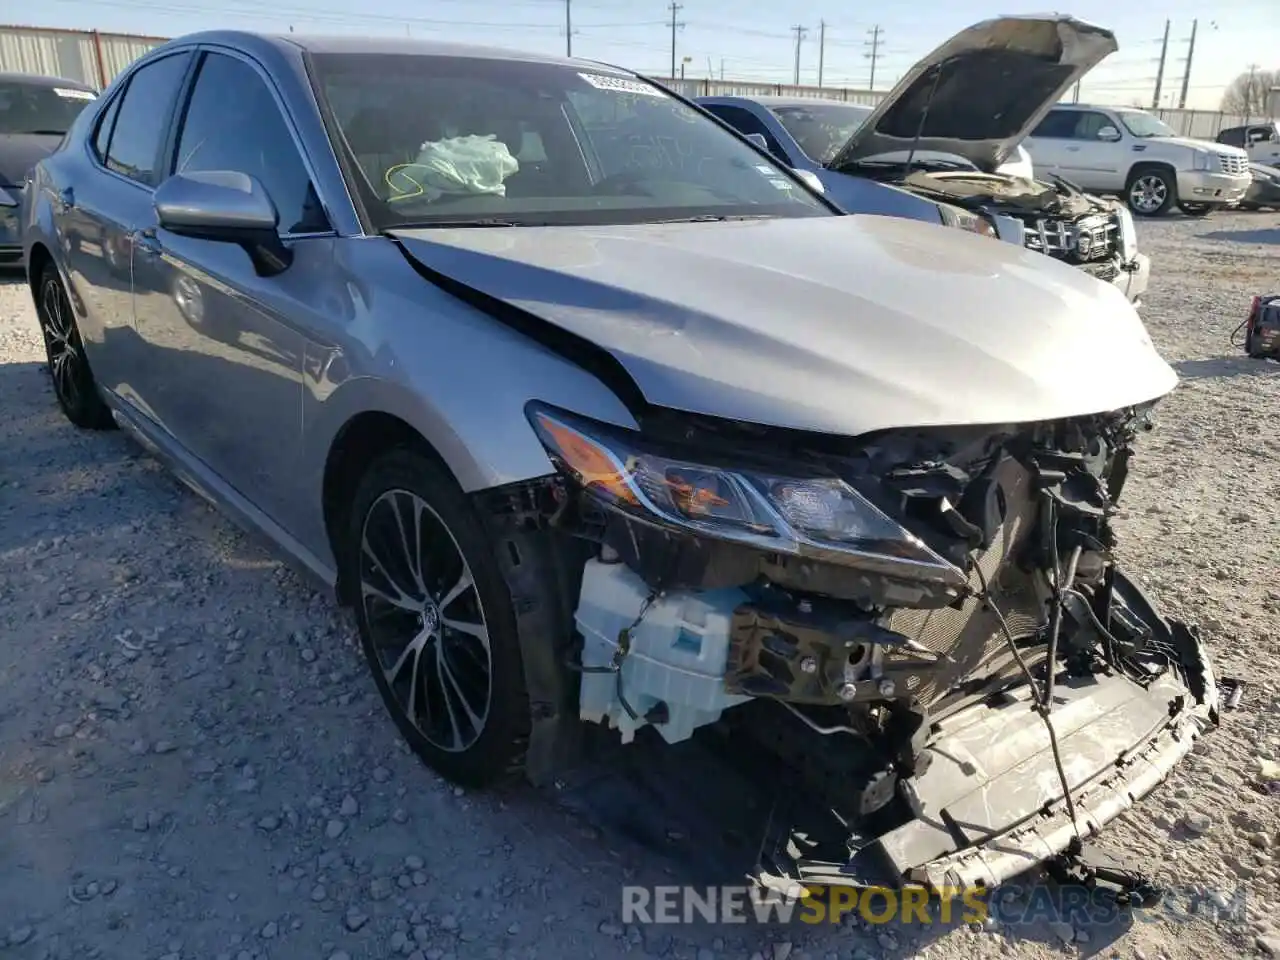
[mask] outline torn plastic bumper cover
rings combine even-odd
[[[872,841],[853,858],[872,854],[885,858],[903,882],[923,884],[934,889],[997,885],[1065,851],[1078,832],[1086,840],[1154,789],[1218,719],[1218,689],[1202,645],[1192,632],[1177,623],[1170,625],[1187,643],[1189,685],[1168,671],[1145,688],[1118,674],[1091,677],[1058,685],[1052,718],[1072,794],[1077,822],[1073,825],[1059,784],[1046,727],[1033,708],[1029,687],[1017,688],[1002,705],[979,705],[945,720],[937,738],[926,748],[934,757],[926,772],[904,783],[916,818]]]

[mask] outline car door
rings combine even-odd
[[[88,162],[64,165],[66,177],[52,203],[54,228],[62,246],[68,283],[80,320],[80,327],[97,380],[124,400],[147,411],[136,382],[139,361],[131,285],[131,232],[152,217],[152,190],[157,182],[167,121],[192,60],[190,51],[181,51],[143,64],[116,90],[96,118]]]
[[[1123,135],[1120,124],[1106,113],[1094,110],[1075,110],[1075,126],[1065,151],[1062,175],[1085,188],[1100,191],[1123,189],[1122,159],[1126,159],[1120,139]]]
[[[234,53],[202,51],[171,138],[171,172],[234,171],[257,177],[278,209],[280,236],[292,253],[292,262],[282,273],[259,275],[245,250],[233,243],[178,235],[160,227],[154,218],[137,237],[134,261],[135,311],[138,333],[149,351],[145,385],[164,424],[184,448],[220,479],[288,530],[301,512],[294,488],[301,433],[302,375],[308,330],[323,316],[333,255],[333,232],[313,186],[313,179],[274,85],[260,66]]]
[[[1035,170],[1042,175],[1056,174],[1062,176],[1067,176],[1065,168],[1072,156],[1076,119],[1074,110],[1054,109],[1045,116],[1025,141],[1023,145],[1031,156]]]

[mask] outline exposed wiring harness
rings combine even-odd
[[[1051,713],[1056,658],[1064,605],[1073,585],[1081,548],[1075,546],[1068,564],[1068,580],[1064,585],[1060,558],[1057,551],[1057,511],[1053,500],[1046,500],[1048,508],[1052,511],[1051,531],[1054,570],[1052,583],[1053,605],[1046,663],[1046,677],[1043,688],[1036,680],[1020,649],[1004,615],[993,597],[985,574],[978,564],[974,568],[981,586],[981,593],[978,598],[989,607],[996,618],[1006,642],[1017,664],[1027,681],[1035,700],[1035,709],[1045,724],[1056,770],[1063,793],[1063,798],[1074,833],[1074,853],[1083,847],[1083,840]]]

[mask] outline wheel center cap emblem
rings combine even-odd
[[[427,601],[421,613],[421,619],[424,632],[431,633],[435,633],[440,625],[440,616],[438,608],[433,602]]]

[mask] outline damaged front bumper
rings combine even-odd
[[[927,748],[934,760],[925,773],[908,782],[907,795],[915,817],[854,853],[853,859],[876,857],[900,883],[920,884],[935,890],[995,886],[1065,852],[1075,838],[1088,839],[1159,785],[1200,736],[1218,722],[1218,690],[1203,647],[1196,641],[1192,654],[1204,679],[1199,698],[1173,672],[1157,678],[1146,689],[1119,674],[1060,684],[1051,716],[1074,807],[1074,823],[1065,801],[1046,728],[1026,687],[1010,693],[1001,703],[977,706],[944,721],[936,739]]]
[[[1164,618],[1112,561],[1114,536],[1108,522],[1127,471],[1130,441],[1146,420],[1137,412],[976,432],[883,436],[850,455],[827,449],[820,457],[836,474],[791,467],[806,479],[789,479],[760,462],[731,468],[732,451],[706,449],[711,465],[700,465],[570,417],[536,410],[548,449],[573,483],[559,494],[558,522],[600,545],[583,569],[576,613],[580,718],[619,730],[624,743],[648,726],[669,743],[689,740],[701,727],[732,730],[727,749],[776,757],[791,795],[814,789],[802,806],[830,811],[844,829],[836,846],[787,842],[785,862],[771,855],[782,875],[800,884],[992,887],[1087,839],[1156,786],[1218,717],[1217,683],[1195,629]],[[840,522],[864,532],[837,545],[829,524]]]

